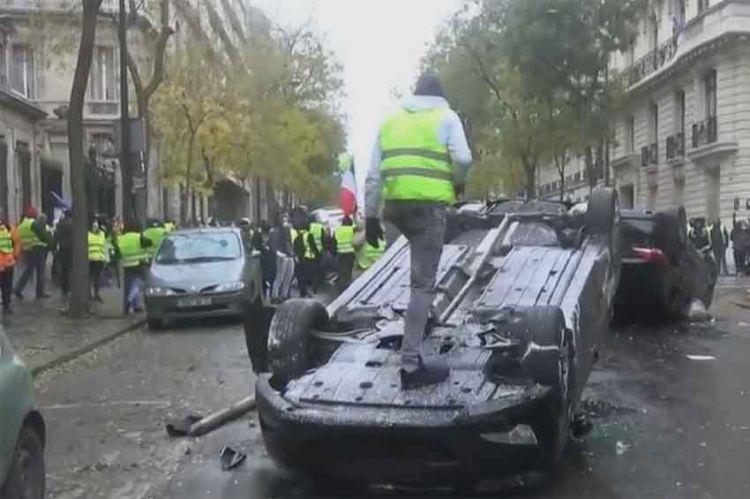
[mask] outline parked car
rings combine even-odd
[[[620,318],[645,317],[664,319],[677,319],[685,316],[693,300],[699,300],[706,309],[711,305],[718,274],[716,264],[710,251],[696,249],[687,237],[687,220],[684,208],[676,207],[661,211],[637,210],[621,210],[622,257],[623,271],[615,301],[615,316]]]
[[[0,499],[42,499],[45,494],[45,474],[44,451],[46,436],[45,424],[42,416],[36,408],[34,391],[30,372],[21,360],[15,355],[3,330],[0,327]]]
[[[249,354],[258,377],[255,390],[263,439],[270,455],[284,465],[318,477],[363,480],[395,485],[475,483],[484,478],[531,471],[548,472],[560,459],[601,339],[606,335],[619,272],[617,197],[613,189],[594,190],[587,213],[575,215],[563,203],[508,201],[467,205],[452,213],[437,277],[434,323],[424,349],[442,357],[451,368],[450,378],[441,384],[403,391],[399,379],[403,319],[409,299],[410,251],[404,238],[399,239],[379,261],[326,308],[314,300],[292,300],[280,305],[274,314],[249,313],[244,322]]]
[[[171,234],[164,239],[149,269],[146,281],[145,300],[148,327],[160,328],[166,321],[190,318],[228,316],[239,316],[244,307],[257,300],[262,301],[263,289],[259,255],[246,247],[239,229],[228,227],[184,230]]]

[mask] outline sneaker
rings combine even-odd
[[[420,366],[414,371],[409,372],[404,369],[400,369],[400,374],[402,389],[412,389],[427,385],[437,384],[442,382],[449,378],[450,373],[450,369],[444,361],[437,359],[424,359],[420,358]]]

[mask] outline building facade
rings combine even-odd
[[[750,0],[651,0],[647,16],[639,23],[639,35],[628,51],[611,55],[611,69],[627,76],[627,111],[612,124],[613,138],[610,151],[610,174],[624,207],[637,207],[656,210],[679,204],[684,205],[689,217],[720,218],[726,225],[734,213],[743,218],[750,216]],[[566,197],[584,199],[589,190],[581,158],[575,158],[568,167],[573,183],[566,182]],[[540,193],[547,198],[560,195],[557,172],[548,169],[540,175]]]

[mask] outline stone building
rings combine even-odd
[[[750,0],[652,0],[646,17],[639,22],[639,37],[629,50],[611,55],[611,68],[627,77],[628,110],[612,124],[613,138],[610,154],[611,179],[618,190],[623,206],[656,209],[684,203],[689,217],[721,218],[726,225],[735,213],[743,217],[750,217]],[[589,190],[582,158],[575,158],[567,167],[565,196],[574,200],[585,198]],[[540,173],[540,194],[545,197],[559,197],[559,179],[553,167]]]

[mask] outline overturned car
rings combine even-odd
[[[439,269],[432,327],[423,347],[432,355],[442,356],[452,370],[449,379],[441,384],[403,391],[399,381],[400,357],[404,313],[409,299],[409,244],[402,238],[387,251],[386,255],[327,308],[312,300],[293,300],[264,315],[260,309],[250,310],[244,322],[250,356],[257,376],[256,397],[264,441],[270,455],[282,465],[318,476],[358,479],[400,485],[470,482],[505,474],[549,470],[561,457],[583,389],[595,361],[597,344],[607,331],[619,273],[619,209],[615,191],[603,188],[593,191],[587,213],[572,213],[562,203],[506,201],[462,207],[450,215],[446,243]]]

